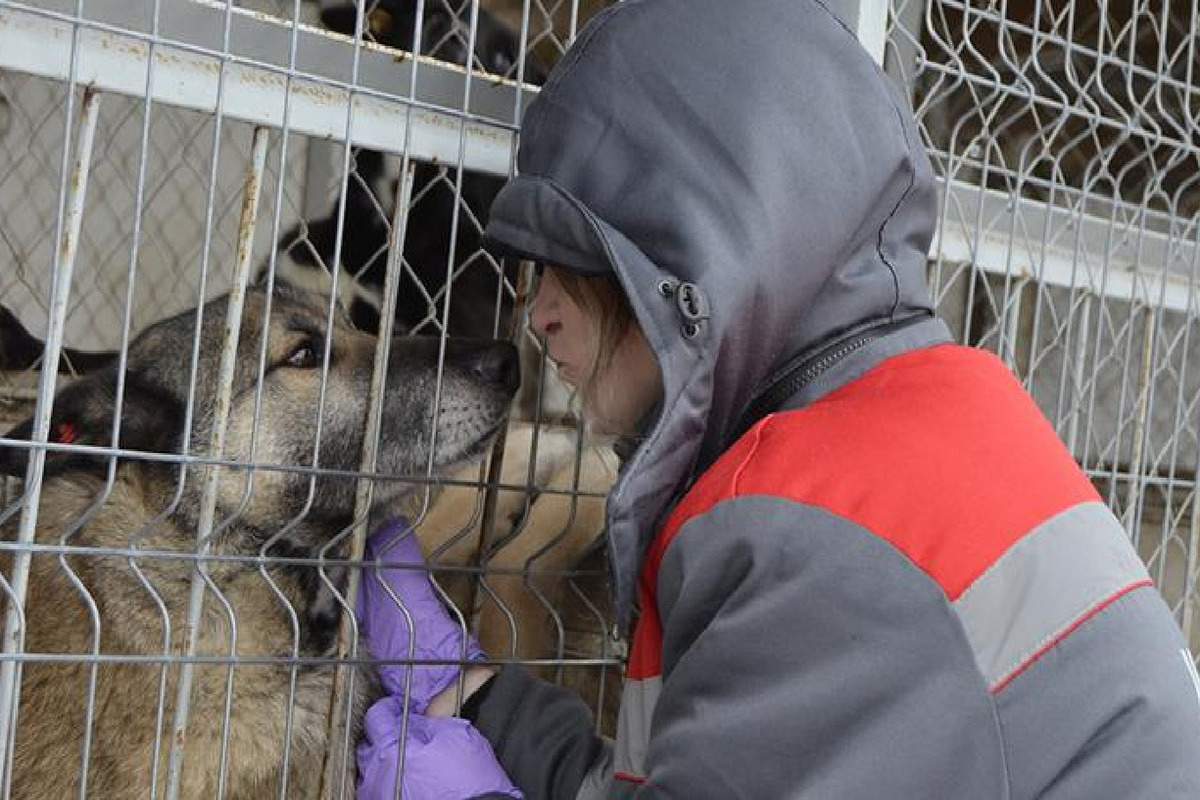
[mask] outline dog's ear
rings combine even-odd
[[[53,403],[48,441],[57,444],[71,444],[109,447],[115,444],[112,438],[117,372],[110,368],[85,376],[58,392]],[[141,375],[127,372],[122,405],[119,445],[125,449],[159,452],[173,452],[180,438],[184,418],[182,404]],[[105,457],[73,451],[49,450],[46,457],[46,475],[69,469],[106,469]],[[0,445],[0,474],[23,477],[27,466],[30,449]],[[7,439],[30,440],[34,423],[31,417],[4,434]]]
[[[27,330],[16,315],[5,306],[0,305],[0,370],[16,371],[30,368],[42,355],[42,343]]]

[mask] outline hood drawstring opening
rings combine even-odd
[[[703,324],[710,318],[710,308],[706,297],[696,284],[689,282],[682,282],[672,279],[663,279],[658,285],[659,294],[667,299],[674,298],[677,311],[682,319],[681,332],[685,339],[694,339],[700,334]]]

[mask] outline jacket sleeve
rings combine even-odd
[[[596,734],[593,716],[581,698],[569,690],[533,677],[519,666],[504,666],[464,707],[462,713],[491,743],[499,762],[528,800],[598,800],[607,796],[612,749],[609,741]]]
[[[899,551],[864,529],[821,509],[774,497],[752,496],[725,501],[683,525],[663,555],[657,581],[662,638],[662,685],[649,728],[644,780],[636,797],[755,798],[897,797],[997,799],[1009,796],[995,707],[957,618],[940,588]]]

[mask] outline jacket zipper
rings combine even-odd
[[[844,358],[886,335],[931,318],[927,315],[917,315],[897,322],[884,323],[866,331],[820,356],[814,362],[798,365],[793,370],[787,371],[756,396],[741,417],[739,426],[734,432],[734,439],[740,436],[760,419],[778,408],[782,403],[808,386],[825,372]]]
[[[872,334],[862,336],[849,342],[805,368],[797,378],[797,383],[794,388],[793,394],[805,388],[828,369],[842,359],[877,339],[877,335]]]

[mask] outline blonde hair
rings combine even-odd
[[[578,390],[585,398],[593,389],[599,377],[608,366],[620,343],[629,330],[635,319],[631,305],[618,279],[610,274],[593,277],[586,277],[565,269],[555,269],[555,276],[566,294],[583,310],[594,327],[597,345],[594,359]]]

